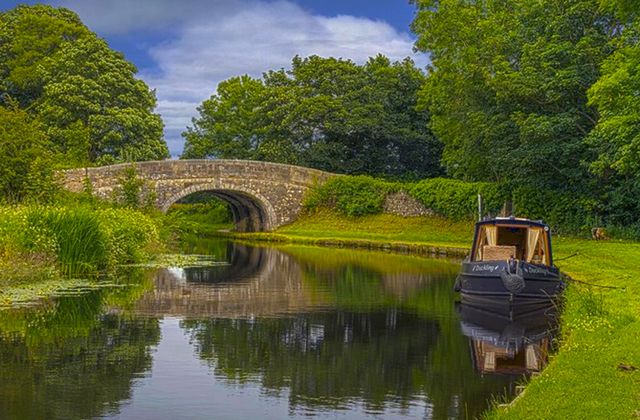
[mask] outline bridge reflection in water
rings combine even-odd
[[[37,314],[24,321],[0,317],[0,418],[39,417],[55,418],[120,417],[160,417],[187,412],[194,416],[266,417],[334,417],[342,413],[352,418],[374,415],[431,418],[466,418],[478,416],[496,396],[512,395],[524,369],[516,366],[542,368],[549,328],[538,318],[503,321],[455,306],[452,286],[459,264],[452,262],[372,252],[304,247],[287,247],[282,250],[231,245],[217,251],[227,256],[228,265],[160,270],[144,293],[131,293],[131,302],[108,297],[109,309],[67,297],[53,314]],[[42,326],[38,331],[30,330],[21,338],[6,333],[8,325]],[[81,384],[78,374],[88,369],[97,373]]]
[[[189,318],[210,317],[233,318],[243,318],[257,316],[266,316],[290,312],[304,311],[314,305],[312,294],[305,287],[302,281],[300,267],[295,259],[275,250],[235,245],[228,251],[229,265],[180,269],[161,269],[156,276],[154,289],[142,297],[135,305],[135,311],[139,314],[158,316],[168,315]]]

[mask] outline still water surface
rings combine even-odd
[[[44,418],[59,419],[94,418],[143,419],[214,418],[284,418],[291,417],[342,418],[376,417],[383,418],[474,418],[490,405],[492,399],[513,395],[515,385],[525,372],[541,370],[550,348],[553,314],[546,311],[510,320],[479,309],[456,305],[452,285],[460,265],[455,262],[373,252],[306,247],[258,248],[221,242],[195,244],[187,251],[208,252],[224,263],[209,267],[167,268],[151,272],[139,269],[128,272],[125,287],[92,291],[81,296],[62,297],[38,307],[0,311],[0,419]]]

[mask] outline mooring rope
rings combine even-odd
[[[626,290],[626,286],[615,286],[599,285],[575,279],[565,274],[564,277],[569,281],[578,283],[586,285],[593,287],[601,288],[612,289]]]

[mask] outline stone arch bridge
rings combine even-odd
[[[269,231],[295,220],[301,211],[303,196],[309,188],[336,175],[318,170],[296,166],[256,161],[234,160],[165,160],[76,169],[65,171],[63,183],[68,190],[81,192],[89,180],[94,195],[111,200],[120,186],[125,169],[134,165],[137,177],[144,181],[144,189],[155,192],[155,205],[164,212],[179,200],[195,192],[208,191],[229,204],[238,230],[243,231]]]

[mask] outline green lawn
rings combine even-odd
[[[531,380],[521,397],[507,407],[498,407],[486,414],[488,418],[508,418],[609,419],[640,418],[640,370],[621,370],[618,365],[629,365],[640,368],[640,244],[613,240],[599,241],[562,237],[554,239],[554,256],[560,269],[575,279],[595,285],[615,287],[605,288],[571,282],[566,293],[566,305],[562,320],[562,333],[559,350],[543,373]],[[324,212],[304,217],[272,234],[241,234],[244,239],[268,239],[307,243],[327,241],[362,241],[401,244],[422,244],[439,247],[469,247],[473,228],[472,223],[454,222],[435,217],[405,218],[388,214],[354,218]],[[559,260],[575,254],[571,259]]]

